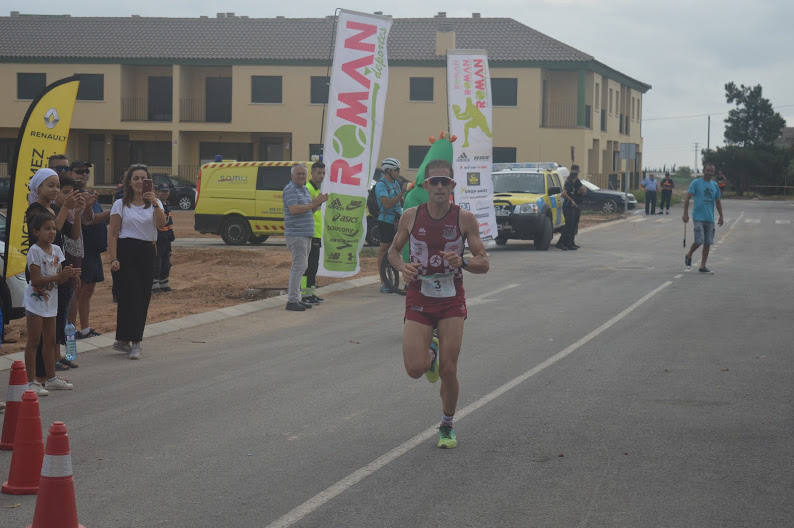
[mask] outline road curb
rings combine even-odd
[[[271,308],[283,306],[285,302],[285,294],[271,298],[243,303],[206,312],[194,314],[176,319],[162,321],[146,325],[144,332],[144,338],[149,338],[177,331],[191,328]],[[318,294],[327,294],[379,283],[380,279],[378,275],[370,275],[317,288]],[[106,334],[100,336],[78,340],[77,345],[78,355],[111,347],[115,339]],[[0,356],[0,372],[9,370],[15,360],[24,361],[24,351],[11,354]]]

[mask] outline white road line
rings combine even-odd
[[[507,290],[515,288],[521,285],[517,284],[509,284],[505,286],[491,291],[485,294],[467,299],[466,302],[467,306],[472,306],[489,302],[497,300],[487,298]]]
[[[760,224],[761,220],[756,218],[746,218],[744,222],[748,224]]]
[[[775,220],[775,224],[782,225],[786,225],[791,224],[791,220],[783,220],[777,219],[779,220]]]
[[[681,278],[684,275],[680,274],[677,274],[679,275],[675,275],[674,278],[677,279]]]
[[[287,528],[313,512],[325,504],[406,453],[437,435],[437,425],[418,434],[332,485],[267,526],[266,528]],[[565,358],[613,326],[664,289],[673,283],[669,280],[648,293],[618,314],[574,343],[512,380],[455,413],[458,420],[479,409],[540,372]]]

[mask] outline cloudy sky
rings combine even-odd
[[[654,168],[663,164],[692,165],[695,160],[695,141],[704,147],[707,140],[707,114],[711,114],[711,147],[722,143],[725,116],[732,107],[725,102],[724,84],[729,81],[749,85],[761,84],[767,97],[790,125],[794,127],[794,1],[790,0],[563,0],[506,0],[439,2],[408,0],[397,2],[350,0],[337,5],[317,0],[295,0],[283,4],[273,1],[229,0],[219,3],[200,0],[173,0],[169,2],[138,0],[133,4],[109,3],[104,0],[77,0],[64,4],[33,0],[10,0],[6,9],[24,13],[69,14],[80,16],[213,16],[220,11],[255,17],[319,17],[333,14],[336,7],[368,12],[381,11],[395,17],[432,17],[437,11],[445,11],[448,17],[470,17],[472,12],[479,12],[484,17],[510,17],[596,57],[599,61],[654,87],[644,96],[643,129],[645,166]]]

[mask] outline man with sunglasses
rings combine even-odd
[[[438,448],[456,448],[457,443],[453,422],[459,391],[457,368],[467,310],[463,285],[463,269],[473,273],[487,273],[489,266],[488,257],[480,237],[478,221],[473,214],[452,203],[450,199],[455,186],[452,164],[445,160],[433,160],[426,167],[426,178],[423,184],[429,195],[428,202],[405,211],[400,220],[395,237],[388,254],[389,262],[403,274],[407,287],[405,319],[403,338],[403,357],[406,371],[413,379],[425,375],[429,381],[434,382],[441,378],[442,419],[439,428]],[[401,253],[405,243],[409,243],[410,261],[404,263]],[[467,259],[463,255],[464,246],[467,242],[473,255]],[[434,330],[438,332],[438,347],[432,347]]]

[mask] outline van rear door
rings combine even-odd
[[[255,197],[256,201],[256,213],[251,223],[253,232],[258,235],[283,235],[284,231],[283,188],[290,182],[290,165],[264,165],[257,167],[257,176]]]

